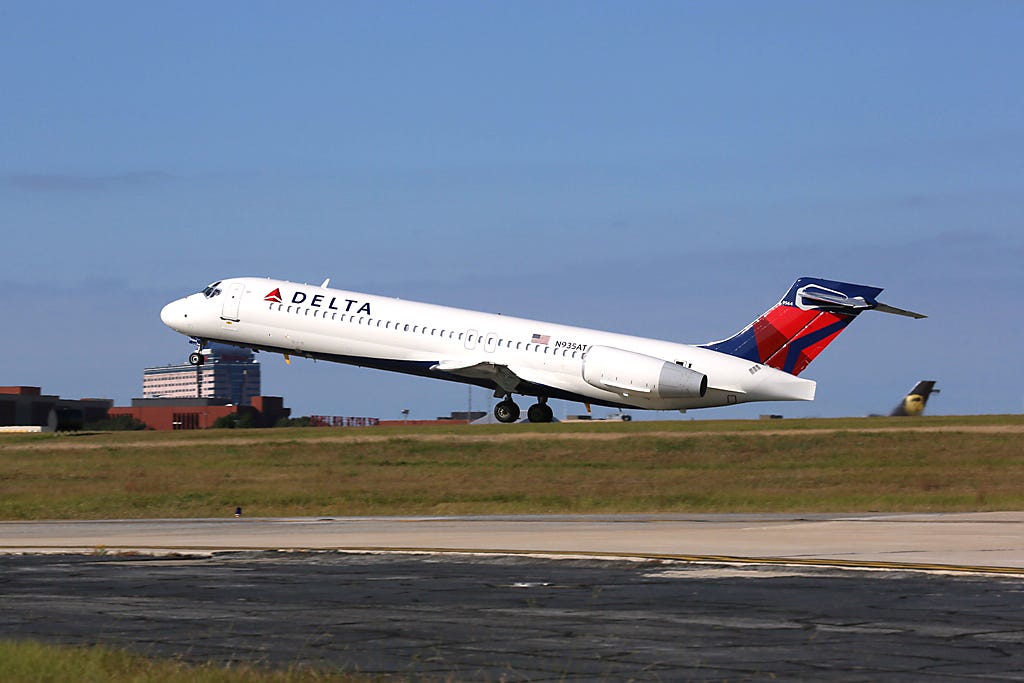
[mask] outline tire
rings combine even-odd
[[[189,355],[188,361],[190,365],[196,366],[204,364],[205,358],[200,352],[194,352]]]
[[[622,421],[627,422],[629,422],[633,420],[632,416],[628,415],[623,415],[622,417]]]
[[[550,423],[553,419],[553,410],[546,404],[542,404],[538,403],[531,406],[528,410],[528,418],[531,423]]]
[[[507,400],[498,403],[494,409],[494,415],[497,420],[502,423],[512,423],[518,420],[520,415],[520,409],[514,402]]]

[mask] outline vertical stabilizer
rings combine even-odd
[[[738,333],[727,339],[703,345],[703,347],[770,366],[797,376],[862,312],[873,309],[922,319],[923,315],[885,305],[876,300],[881,288],[803,276],[797,280],[779,302]]]
[[[925,380],[917,383],[913,388],[894,409],[890,415],[893,416],[918,416],[922,414],[924,410],[929,397],[933,393],[940,393],[940,391],[933,388],[936,382],[932,380]]]

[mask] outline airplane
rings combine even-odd
[[[163,323],[190,338],[197,348],[188,359],[193,366],[203,364],[205,344],[215,342],[282,354],[288,364],[292,355],[477,385],[495,391],[494,417],[503,424],[517,421],[521,415],[513,394],[537,398],[526,414],[530,422],[551,422],[554,416],[547,400],[560,399],[621,409],[685,410],[762,401],[813,400],[817,383],[797,376],[861,313],[869,309],[922,319],[927,316],[877,302],[880,288],[809,277],[798,278],[779,302],[733,336],[720,341],[691,345],[329,288],[329,278],[319,286],[266,278],[240,277],[218,280],[201,291],[169,303],[160,311]]]
[[[918,416],[922,414],[924,410],[929,397],[933,393],[940,393],[940,390],[934,388],[935,380],[919,381],[893,410],[889,416]]]

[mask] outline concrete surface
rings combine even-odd
[[[816,515],[759,514],[667,515],[562,515],[554,516],[247,519],[68,521],[0,523],[0,552],[35,551],[91,551],[100,546],[113,550],[192,551],[235,549],[416,549],[576,553],[589,555],[698,556],[791,560],[803,562],[920,565],[1024,569],[1024,512],[984,513]]]

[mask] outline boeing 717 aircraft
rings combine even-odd
[[[205,344],[213,341],[264,351],[299,356],[478,385],[493,390],[500,400],[493,412],[498,421],[511,424],[521,415],[512,395],[537,397],[527,414],[530,422],[551,422],[553,412],[546,402],[552,398],[619,408],[663,410],[684,410],[760,401],[813,400],[816,384],[797,375],[862,312],[873,310],[920,318],[925,316],[877,302],[879,288],[808,277],[798,279],[779,302],[732,337],[717,342],[691,345],[383,297],[329,288],[329,279],[319,286],[263,278],[245,277],[218,280],[201,291],[165,305],[160,315],[165,325],[192,338],[198,349],[189,358],[192,365],[203,364]]]

